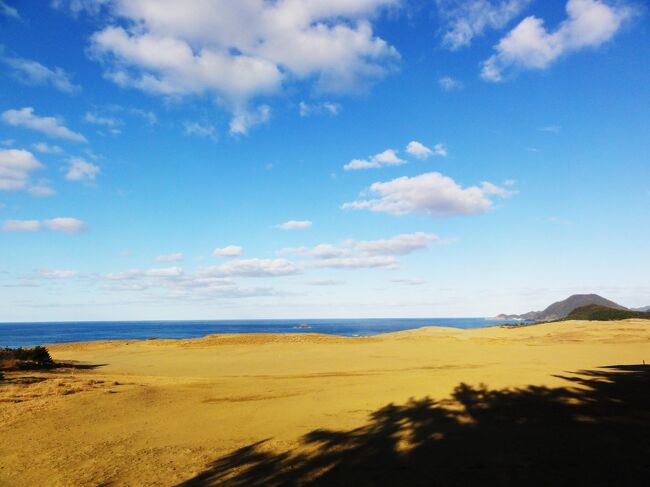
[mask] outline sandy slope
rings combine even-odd
[[[317,428],[348,429],[364,424],[371,412],[390,403],[402,404],[412,397],[446,398],[458,383],[485,384],[496,388],[535,385],[558,386],[565,382],[553,375],[614,364],[637,364],[644,360],[650,362],[650,322],[628,320],[619,322],[566,322],[518,328],[492,328],[466,331],[448,328],[428,328],[367,338],[344,338],[320,335],[217,335],[195,340],[158,340],[84,343],[49,346],[54,358],[101,366],[93,369],[68,369],[47,373],[10,374],[0,389],[0,485],[174,485],[202,471],[209,462],[245,445],[268,439],[265,448],[284,450],[298,444],[299,437]]]

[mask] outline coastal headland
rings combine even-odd
[[[537,482],[535,466],[542,468],[546,479],[568,481],[590,480],[592,485],[616,479],[621,486],[647,464],[649,379],[643,361],[650,363],[650,327],[647,319],[603,322],[569,321],[518,327],[496,327],[468,330],[434,327],[361,338],[349,338],[317,334],[285,335],[261,334],[213,335],[200,339],[85,342],[47,346],[54,360],[65,365],[51,370],[8,371],[0,382],[0,485],[388,485],[400,479],[407,485],[461,485],[451,479],[488,483],[492,480]],[[610,461],[635,464],[611,479],[604,473]],[[583,468],[589,454],[590,471]]]

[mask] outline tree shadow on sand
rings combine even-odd
[[[347,431],[314,430],[303,437],[300,451],[272,452],[261,442],[243,448],[213,462],[209,468],[181,485],[272,486],[396,486],[573,485],[650,485],[650,366],[609,366],[599,370],[583,371],[564,377],[572,386],[559,388],[531,387],[520,389],[493,390],[461,384],[455,390],[451,400],[435,401],[427,397],[400,405],[390,404],[372,413],[366,426]]]

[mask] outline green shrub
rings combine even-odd
[[[25,348],[19,347],[14,349],[8,348],[0,349],[0,362],[8,365],[9,366],[14,366],[26,363],[34,363],[40,366],[48,366],[54,363],[48,350],[45,347],[39,346],[31,348]]]

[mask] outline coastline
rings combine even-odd
[[[265,451],[285,451],[302,448],[304,436],[323,429],[342,431],[363,427],[374,413],[390,404],[403,405],[414,399],[448,400],[460,384],[484,385],[495,390],[517,390],[531,386],[553,388],[572,386],[565,377],[586,370],[595,370],[605,366],[641,363],[650,343],[650,325],[641,319],[612,322],[564,322],[522,327],[497,326],[466,330],[454,328],[430,327],[366,337],[346,337],[308,333],[212,335],[197,339],[163,339],[68,343],[49,346],[53,359],[73,364],[67,369],[29,373],[32,383],[13,383],[0,389],[0,484],[34,485],[44,478],[51,479],[51,485],[94,485],[104,482],[120,485],[176,485],[203,473],[213,461],[263,441]]]

